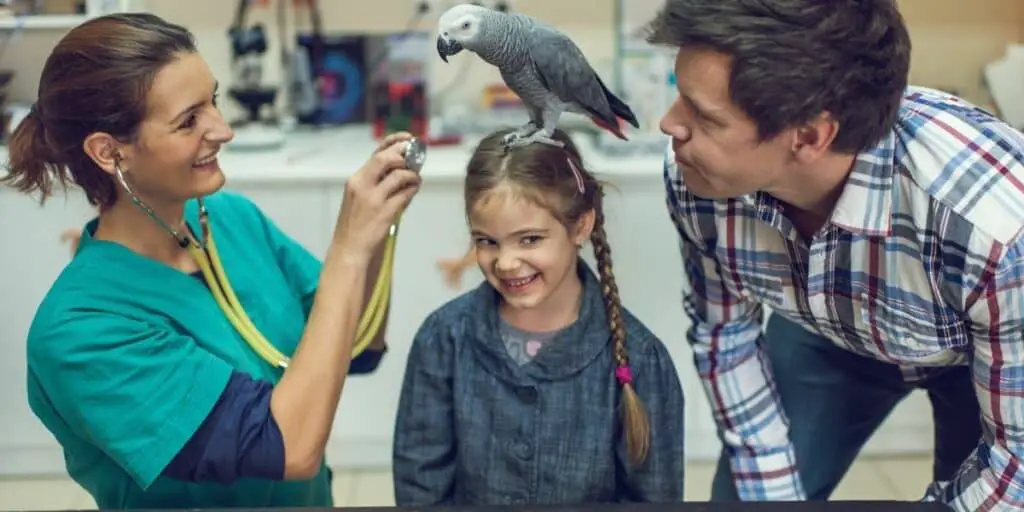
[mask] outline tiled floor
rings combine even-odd
[[[866,500],[870,499],[915,500],[921,496],[929,480],[931,460],[926,457],[916,458],[864,458],[856,462],[833,496],[834,500]],[[0,479],[0,510],[59,510],[96,508],[93,499],[66,477],[45,479]],[[389,471],[336,472],[334,488],[335,503],[339,506],[393,506],[392,482]],[[714,466],[706,463],[692,463],[687,468],[686,501],[702,501],[707,499]]]

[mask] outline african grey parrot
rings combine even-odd
[[[620,118],[636,127],[640,127],[631,108],[607,89],[574,41],[553,27],[524,14],[501,12],[473,4],[459,4],[441,14],[438,27],[437,50],[443,61],[465,49],[498,68],[506,85],[519,96],[528,110],[530,121],[505,138],[505,144],[517,146],[540,142],[562,147],[562,143],[552,138],[559,118],[566,111],[588,116],[595,124],[622,139],[627,140],[620,128]]]

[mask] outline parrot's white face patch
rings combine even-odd
[[[567,311],[575,308],[582,289],[576,270],[578,253],[577,242],[588,238],[590,233],[571,233],[545,208],[509,187],[502,186],[483,195],[470,210],[469,219],[479,267],[487,280],[503,296],[502,315],[520,328],[540,327],[553,317],[560,317]]]
[[[475,36],[478,30],[478,23],[470,17],[464,17],[463,19],[457,20],[447,29],[441,34],[449,40],[465,43],[472,40]]]
[[[454,41],[465,44],[475,38],[479,31],[480,23],[480,7],[472,5],[459,5],[450,9],[441,16],[438,25],[439,36],[450,41]]]

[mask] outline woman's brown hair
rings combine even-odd
[[[25,193],[39,192],[43,203],[50,196],[55,182],[67,188],[69,181],[82,187],[89,203],[102,209],[112,205],[117,197],[114,181],[84,152],[83,143],[90,134],[104,132],[127,142],[134,141],[140,125],[147,113],[147,95],[155,75],[180,54],[196,52],[194,39],[188,30],[151,14],[132,13],[107,15],[87,21],[73,29],[59,41],[45,62],[39,84],[37,98],[27,117],[13,131],[9,145],[8,173],[0,181]]]
[[[501,185],[511,186],[515,192],[545,208],[567,229],[571,230],[585,214],[592,210],[595,214],[594,225],[590,238],[596,258],[606,313],[613,342],[614,356],[617,363],[615,374],[622,387],[623,417],[628,455],[633,463],[640,464],[646,457],[649,444],[649,424],[645,409],[635,390],[626,349],[626,332],[618,290],[612,268],[611,250],[607,240],[603,207],[603,185],[584,167],[576,145],[564,131],[556,130],[552,138],[565,144],[563,149],[540,142],[508,150],[501,140],[513,130],[501,130],[487,136],[479,143],[468,165],[464,192],[466,208],[470,210],[483,195]]]

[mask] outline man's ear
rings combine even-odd
[[[589,239],[593,231],[596,217],[596,212],[592,209],[584,213],[577,222],[575,231],[573,235],[575,245],[580,246]]]
[[[823,113],[806,124],[797,128],[794,132],[792,150],[794,157],[798,160],[805,163],[812,162],[829,152],[840,128],[838,121],[827,112]]]
[[[106,172],[112,175],[115,173],[115,167],[119,164],[123,166],[125,145],[109,134],[101,132],[96,132],[88,136],[83,142],[83,151],[102,169]]]

